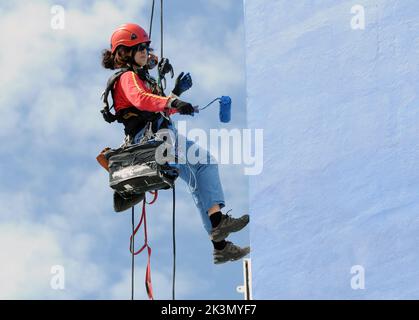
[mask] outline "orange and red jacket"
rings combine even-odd
[[[127,108],[134,107],[141,111],[154,112],[159,112],[163,111],[170,115],[176,113],[176,109],[170,107],[171,102],[175,97],[164,97],[154,93],[155,91],[147,81],[141,80],[135,72],[131,71],[127,71],[121,75],[115,84],[113,92],[113,97],[115,112],[117,113],[122,110]]]

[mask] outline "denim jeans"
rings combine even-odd
[[[201,148],[193,142],[178,134],[176,129],[172,123],[169,128],[174,133],[175,141],[175,153],[182,161],[176,165],[179,170],[179,177],[186,182],[191,192],[195,204],[199,211],[204,227],[209,235],[211,231],[211,223],[208,214],[208,210],[212,207],[217,204],[222,208],[225,206],[224,195],[218,171],[218,165],[208,151]],[[191,147],[199,154],[199,161],[190,162],[188,158],[188,152]],[[143,129],[134,136],[134,143],[139,143],[144,133]],[[182,146],[186,146],[186,150],[183,150]],[[181,141],[181,147],[177,144]]]

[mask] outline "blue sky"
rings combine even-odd
[[[105,124],[100,115],[100,96],[110,72],[100,67],[100,51],[109,46],[109,39],[113,29],[123,22],[138,22],[148,30],[151,1],[19,1],[0,5],[1,44],[0,63],[1,70],[0,123],[1,160],[0,181],[0,299],[126,299],[130,297],[130,255],[128,249],[130,230],[130,213],[116,214],[112,208],[112,193],[108,185],[106,172],[97,165],[95,157],[105,146],[116,147],[122,142],[122,126]],[[183,98],[195,104],[203,105],[220,95],[230,95],[233,100],[233,120],[225,128],[246,128],[243,9],[241,1],[195,1],[178,0],[165,2],[165,54],[173,64],[176,73],[190,71],[195,85]],[[241,262],[216,266],[212,264],[212,247],[202,226],[199,215],[185,184],[179,180],[177,191],[177,293],[178,299],[241,299],[242,295],[236,292],[236,286],[241,285],[243,278]],[[149,226],[154,290],[156,299],[171,299],[171,192],[161,192],[158,204],[149,209]],[[222,165],[220,171],[228,207],[236,217],[248,212],[247,179],[240,165]],[[193,118],[188,118],[188,128],[220,128],[216,106]],[[64,265],[66,278],[66,289],[62,291],[52,290],[50,286],[52,265]],[[146,255],[136,258],[136,298],[146,299],[143,282]],[[51,30],[51,6],[57,4],[65,8],[65,30]],[[158,9],[152,35],[154,48],[160,53]],[[248,230],[230,237],[236,244],[245,245],[249,244]],[[168,88],[173,88],[173,81],[168,81]]]

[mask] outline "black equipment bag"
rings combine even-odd
[[[164,189],[168,189],[172,187],[178,175],[178,170],[166,163],[160,164],[156,158],[156,151],[159,146],[166,142],[155,139],[138,144],[130,145],[126,147],[122,147],[118,149],[108,151],[105,155],[109,163],[109,179],[110,187],[125,199],[129,199],[134,195],[138,195],[150,191]]]

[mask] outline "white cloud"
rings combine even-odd
[[[39,205],[39,200],[35,196],[28,192],[22,192],[10,191],[0,193],[0,222],[12,221],[17,222],[21,222],[30,219],[34,219],[34,209]]]
[[[116,215],[112,216],[112,193],[108,185],[107,174],[104,169],[100,168],[92,172],[84,171],[74,174],[73,180],[68,182],[72,184],[71,190],[58,197],[57,201],[58,207],[47,216],[46,223],[62,230],[82,230],[91,229],[96,235],[101,234],[101,235],[112,234],[120,226],[117,222],[121,221],[116,219]]]
[[[103,286],[103,275],[100,268],[88,261],[68,256],[60,245],[59,235],[46,227],[35,223],[17,224],[9,223],[0,225],[0,284],[0,299],[70,299],[79,298],[87,294],[91,294]],[[65,273],[65,290],[53,290],[50,285],[52,275],[50,268],[55,265],[60,265],[64,267]]]

